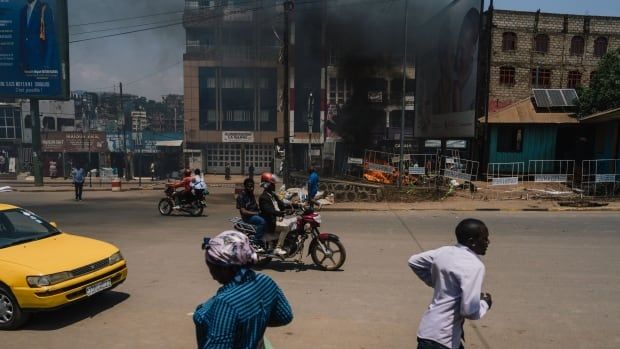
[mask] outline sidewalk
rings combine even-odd
[[[399,202],[336,202],[336,204],[323,206],[322,210],[327,212],[368,211],[406,211],[410,210],[417,211],[439,210],[450,211],[520,211],[620,211],[620,201],[605,202],[603,207],[573,207],[561,206],[558,201],[548,200],[524,200],[520,199],[502,200],[484,200],[455,196],[439,201],[426,201],[409,203]],[[6,180],[0,181],[0,187],[9,185],[14,192],[69,192],[74,190],[71,181],[61,178],[53,179],[45,178],[43,187],[34,186],[33,180]],[[128,181],[122,180],[121,185],[123,192],[139,190],[165,190],[165,180],[152,181],[148,178],[142,178],[141,186],[138,179]],[[233,175],[230,180],[226,180],[223,175],[206,175],[205,180],[210,187],[217,188],[229,188],[232,195],[236,184],[241,184],[246,177],[239,175]],[[111,181],[102,181],[98,178],[93,178],[91,188],[88,177],[84,185],[84,191],[111,191]],[[260,180],[255,175],[255,181]]]
[[[323,206],[322,211],[411,211],[428,211],[433,210],[456,211],[540,211],[544,212],[553,211],[620,211],[620,202],[607,202],[605,206],[595,207],[579,207],[561,206],[557,201],[545,200],[490,200],[486,201],[469,199],[461,200],[458,198],[449,198],[442,201],[430,201],[411,203],[389,202],[362,202],[358,203],[354,202],[345,202],[332,205]]]

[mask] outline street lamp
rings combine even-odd
[[[308,129],[308,164],[307,169],[308,167],[309,169],[312,164],[311,159],[312,153],[311,144],[312,136],[313,120],[314,100],[313,93],[309,91],[307,106]]]

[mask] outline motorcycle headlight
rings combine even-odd
[[[61,272],[42,276],[27,276],[27,282],[30,287],[41,287],[48,286],[63,282],[74,277],[70,272]]]
[[[318,214],[313,217],[315,222],[321,224],[321,216]]]
[[[109,265],[112,265],[124,259],[120,251],[115,253],[109,257]]]

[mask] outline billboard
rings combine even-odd
[[[68,43],[67,0],[0,0],[0,98],[29,98],[52,99],[69,99],[69,74]]]
[[[475,116],[477,68],[482,4],[480,0],[436,0],[425,4],[425,12],[430,16],[417,30],[416,77],[416,94],[415,137],[436,138],[475,137]],[[433,40],[427,39],[432,34]]]

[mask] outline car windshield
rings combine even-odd
[[[30,211],[21,209],[15,209],[0,212],[0,248],[3,248],[31,241],[42,239],[59,233],[61,232],[40,217]]]

